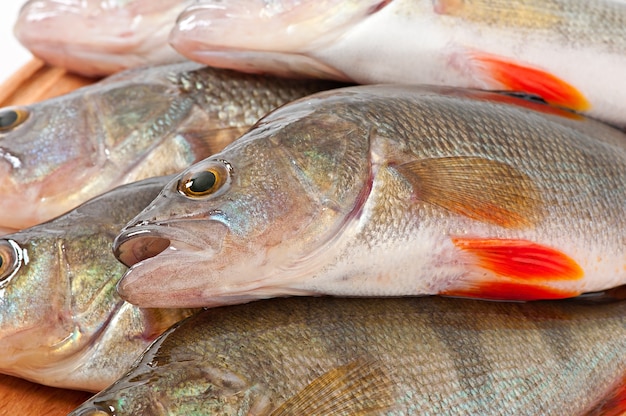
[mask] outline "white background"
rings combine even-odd
[[[13,27],[19,11],[22,5],[27,0],[0,0],[0,83],[2,82],[27,62],[31,59],[31,54],[24,48],[18,42],[13,35]]]

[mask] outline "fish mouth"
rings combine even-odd
[[[204,220],[171,221],[155,224],[147,224],[143,223],[125,228],[115,239],[113,243],[113,252],[116,258],[129,268],[153,258],[166,251],[201,252],[206,256],[217,251],[221,248],[223,238],[228,228],[218,221],[208,221]],[[200,229],[212,231],[206,237],[196,229],[200,222],[205,222]]]
[[[171,246],[171,239],[156,235],[149,230],[129,230],[118,235],[114,241],[113,248],[114,254],[117,259],[129,268],[140,262],[156,256]]]

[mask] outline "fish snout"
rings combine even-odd
[[[113,242],[113,251],[116,258],[128,267],[130,267],[140,262],[158,255],[169,247],[171,242],[169,238],[164,237],[157,235],[149,230],[131,230],[120,233]]]
[[[228,231],[228,227],[218,221],[209,220],[208,222],[189,221],[178,221],[155,224],[144,221],[140,221],[123,229],[113,242],[113,252],[119,261],[129,267],[157,256],[161,255],[184,252],[189,253],[202,252],[203,258],[209,258],[221,250],[223,240]]]

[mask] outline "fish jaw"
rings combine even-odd
[[[346,30],[371,14],[386,6],[389,1],[372,0],[364,1],[307,1],[295,3],[291,2],[259,2],[235,1],[226,3],[211,0],[197,2],[181,13],[170,35],[170,44],[185,57],[200,62],[210,62],[211,66],[236,69],[245,72],[278,74],[282,76],[329,78],[349,82],[348,77],[340,71],[313,58],[306,56],[305,52],[333,42]],[[224,31],[228,31],[229,37],[223,36]]]
[[[222,152],[192,166],[180,174],[162,190],[161,194],[123,230],[114,243],[114,252],[130,269],[117,287],[122,298],[141,307],[192,307],[233,303],[268,297],[295,294],[310,294],[314,292],[296,288],[296,282],[322,268],[329,257],[320,253],[333,249],[344,231],[357,217],[371,189],[368,131],[348,120],[323,112],[310,119],[305,116],[311,112],[309,99],[302,99],[295,110],[282,115],[280,109],[271,116],[280,121],[246,134]],[[223,179],[215,192],[206,196],[189,195],[186,187],[194,177],[208,171],[217,172]],[[333,133],[318,137],[303,133],[335,121]],[[279,134],[273,129],[277,124],[285,128]],[[329,169],[335,163],[339,164],[340,169]]]
[[[146,308],[172,307],[211,307],[250,302],[257,299],[290,294],[313,294],[302,290],[289,290],[289,280],[281,279],[272,272],[286,254],[263,250],[263,244],[252,241],[245,245],[233,240],[226,225],[216,221],[208,221],[203,224],[195,220],[190,224],[173,223],[149,226],[130,227],[117,237],[114,244],[115,256],[130,267],[117,286],[119,295],[128,302]],[[203,227],[203,237],[193,238],[198,234],[193,227]]]
[[[63,67],[86,76],[98,76],[111,74],[124,69],[152,63],[165,63],[183,60],[167,43],[167,37],[175,19],[189,1],[171,0],[156,2],[137,0],[125,3],[117,2],[51,0],[47,1],[37,1],[31,0],[23,6],[15,26],[14,32],[19,41],[35,55],[53,65]]]
[[[173,37],[177,39],[179,31],[183,37],[199,40],[208,45],[212,43],[221,49],[234,49],[285,51],[302,50],[315,47],[315,43],[327,43],[339,35],[346,28],[358,23],[364,18],[385,6],[389,1],[374,0],[360,1],[339,1],[335,0],[321,1],[309,0],[298,2],[235,1],[225,2],[210,0],[201,0],[188,7],[178,18]],[[227,38],[222,35],[226,31],[235,35]]]
[[[186,50],[186,57],[196,62],[210,62],[212,67],[231,69],[235,68],[237,71],[255,74],[270,74],[294,79],[309,78],[330,79],[345,82],[351,82],[350,78],[341,71],[318,60],[303,55],[273,52],[239,51],[228,50],[224,51],[210,51],[195,47],[185,39],[181,39],[179,44],[178,38],[173,38],[172,42],[177,43],[181,49]]]
[[[81,163],[77,161],[68,161],[67,164],[41,180],[29,183],[27,186],[12,179],[9,175],[0,186],[0,193],[3,197],[0,206],[0,225],[17,229],[24,229],[51,219],[59,215],[78,204],[73,201],[71,192],[67,191],[95,176],[93,170],[88,168],[80,171]],[[59,190],[60,185],[65,183],[64,188],[65,192]],[[72,188],[67,187],[67,183],[73,183]],[[52,197],[48,197],[48,193],[52,193]],[[59,195],[57,191],[64,192]],[[80,174],[74,174],[78,170]]]

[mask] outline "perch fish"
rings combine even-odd
[[[99,391],[121,376],[157,336],[177,321],[189,315],[194,311],[181,309],[161,310],[143,310],[123,301],[116,292],[115,286],[126,269],[113,255],[110,246],[119,229],[150,202],[171,177],[154,178],[120,187],[87,202],[69,213],[49,222],[0,238],[0,363],[0,372],[53,386],[92,391]]]
[[[264,117],[248,132],[222,151],[180,172],[145,210],[132,220],[115,240],[115,255],[130,268],[117,287],[123,298],[142,307],[216,306],[278,296],[301,295],[382,296],[441,294],[503,300],[527,300],[564,298],[626,284],[626,133],[580,115],[526,99],[500,94],[455,88],[381,85],[354,87],[319,93],[288,104]]]
[[[138,66],[173,63],[184,60],[168,43],[168,36],[175,23],[177,17],[193,0],[30,0],[21,9],[14,27],[14,34],[20,42],[36,56],[54,66],[58,66],[88,76],[103,76]]]
[[[159,338],[123,378],[79,407],[71,416],[139,415],[324,415],[551,415],[617,415],[624,411],[626,363],[626,302],[583,305],[570,302],[511,303],[425,297],[421,298],[361,299],[308,298],[280,299],[206,310],[182,322]]]
[[[180,15],[171,37],[171,43],[182,55],[205,64],[247,71],[340,79],[360,83],[413,83],[497,90],[521,91],[539,95],[552,104],[564,106],[621,126],[626,126],[626,82],[622,79],[626,69],[626,3],[622,0],[524,0],[512,2],[505,0],[438,0],[280,1],[241,0],[237,1],[199,0]]]
[[[261,117],[271,110],[287,102],[321,90],[342,85],[333,82],[288,80],[271,77],[255,76],[205,67],[189,62],[126,71],[63,96],[27,106],[0,108],[0,227],[22,229],[48,220],[68,211],[81,203],[114,187],[153,176],[172,174],[220,150],[244,132]]]

